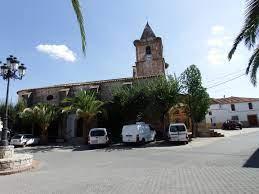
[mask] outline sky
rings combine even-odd
[[[89,81],[128,77],[132,77],[132,67],[136,59],[133,41],[140,38],[146,23],[148,21],[156,35],[162,38],[164,47],[164,58],[170,66],[167,70],[167,74],[174,74],[178,76],[189,66],[194,64],[200,69],[203,79],[203,85],[207,88],[211,97],[235,96],[246,97],[259,97],[259,92],[258,88],[253,87],[248,76],[244,76],[221,85],[221,83],[244,74],[249,57],[251,53],[241,43],[231,63],[226,58],[235,37],[242,27],[244,15],[245,0],[190,0],[186,1],[176,0],[111,0],[107,1],[99,0],[81,0],[87,37],[86,57],[82,54],[79,30],[70,0],[47,0],[41,1],[29,0],[23,1],[15,0],[1,1],[0,22],[1,26],[0,35],[0,60],[4,61],[9,54],[14,55],[27,66],[27,73],[23,80],[11,80],[10,97],[12,102],[17,101],[17,90],[74,82]],[[0,79],[0,99],[5,99],[6,81]]]

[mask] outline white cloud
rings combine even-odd
[[[227,62],[228,64],[227,56],[228,52],[230,49],[232,44],[232,40],[230,36],[227,36],[224,26],[218,25],[216,25],[211,28],[211,32],[210,37],[209,37],[207,42],[208,44],[208,53],[207,57],[209,64],[216,65],[225,65]]]
[[[208,52],[208,62],[213,65],[222,65],[226,63],[227,61],[227,59],[226,61],[227,57],[226,53],[222,50],[218,48],[211,48]]]
[[[221,47],[225,44],[224,43],[223,39],[219,38],[212,38],[208,40],[208,45],[212,47]]]
[[[225,26],[219,25],[214,25],[216,26],[212,26],[211,31],[212,34],[215,35],[221,34],[224,33],[225,28],[223,27]]]
[[[76,59],[76,54],[65,45],[55,45],[45,44],[41,44],[36,47],[36,49],[40,52],[42,52],[47,54],[54,58],[58,59],[62,59],[68,62],[74,62]]]

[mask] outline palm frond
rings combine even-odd
[[[84,19],[83,17],[81,8],[79,0],[71,0],[72,5],[76,15],[78,24],[79,24],[81,37],[82,50],[85,56],[86,44],[86,35],[84,25]]]
[[[235,40],[233,46],[228,55],[228,59],[231,60],[231,59],[237,48],[237,47],[242,40],[244,40],[245,44],[249,50],[255,46],[257,40],[255,39],[258,37],[259,19],[259,0],[247,0],[245,15],[245,20],[244,25],[241,31]]]
[[[250,78],[253,85],[256,86],[257,84],[257,72],[259,65],[259,46],[255,51],[251,58],[250,59],[246,73],[249,74],[247,73],[252,72],[250,74]],[[251,71],[250,70],[251,68]]]
[[[236,38],[234,42],[233,46],[228,55],[228,59],[231,60],[233,55],[235,52],[237,48],[237,47],[242,40],[243,40],[244,34],[246,30],[244,27]]]
[[[97,99],[95,94],[90,92],[84,91],[80,91],[76,93],[76,94],[73,98],[69,98],[64,101],[71,103],[70,104],[70,105],[66,107],[63,108],[63,111],[70,111],[74,112],[80,117],[87,118],[92,117],[97,114],[101,111],[104,104],[102,101],[100,101]]]
[[[246,74],[249,74],[250,68],[252,64],[253,63],[255,58],[259,53],[259,49],[258,47],[250,58],[246,71]]]

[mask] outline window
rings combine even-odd
[[[59,101],[61,102],[67,97],[69,90],[70,89],[62,89],[64,90],[60,90],[59,93]]]
[[[170,127],[170,132],[174,132],[185,131],[186,130],[184,126],[182,125],[175,126],[177,125],[173,126]]]
[[[132,86],[132,82],[127,82],[123,83],[123,88],[131,88]]]
[[[152,53],[151,52],[151,48],[152,47],[148,46],[146,48],[146,55],[151,55]]]
[[[22,98],[28,107],[31,107],[33,104],[33,93],[31,92],[25,94],[24,95],[23,93]]]
[[[15,135],[15,136],[11,138],[13,139],[21,139],[22,137],[22,135]]]
[[[98,93],[99,91],[99,86],[97,85],[95,86],[90,86],[89,90],[94,93]]]
[[[212,115],[212,113],[213,112],[209,111],[209,115]]]
[[[249,110],[252,110],[253,108],[253,104],[252,103],[248,103]]]
[[[90,136],[92,137],[101,136],[105,136],[105,131],[103,130],[94,130],[96,131],[91,131]]]
[[[237,110],[235,108],[235,105],[233,104],[231,104],[231,110],[233,111]]]
[[[24,138],[33,138],[33,135],[24,135]]]
[[[53,95],[48,95],[47,97],[47,101],[50,101],[54,99]]]
[[[236,121],[240,121],[239,120],[238,116],[232,116],[232,120]]]

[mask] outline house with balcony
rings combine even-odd
[[[240,121],[244,126],[245,127],[255,127],[259,126],[258,118],[259,112],[259,98],[254,98],[236,97],[230,96],[232,97],[222,98],[213,98],[210,107],[206,116],[206,124],[208,128],[221,128],[222,124],[227,120],[233,120]]]

